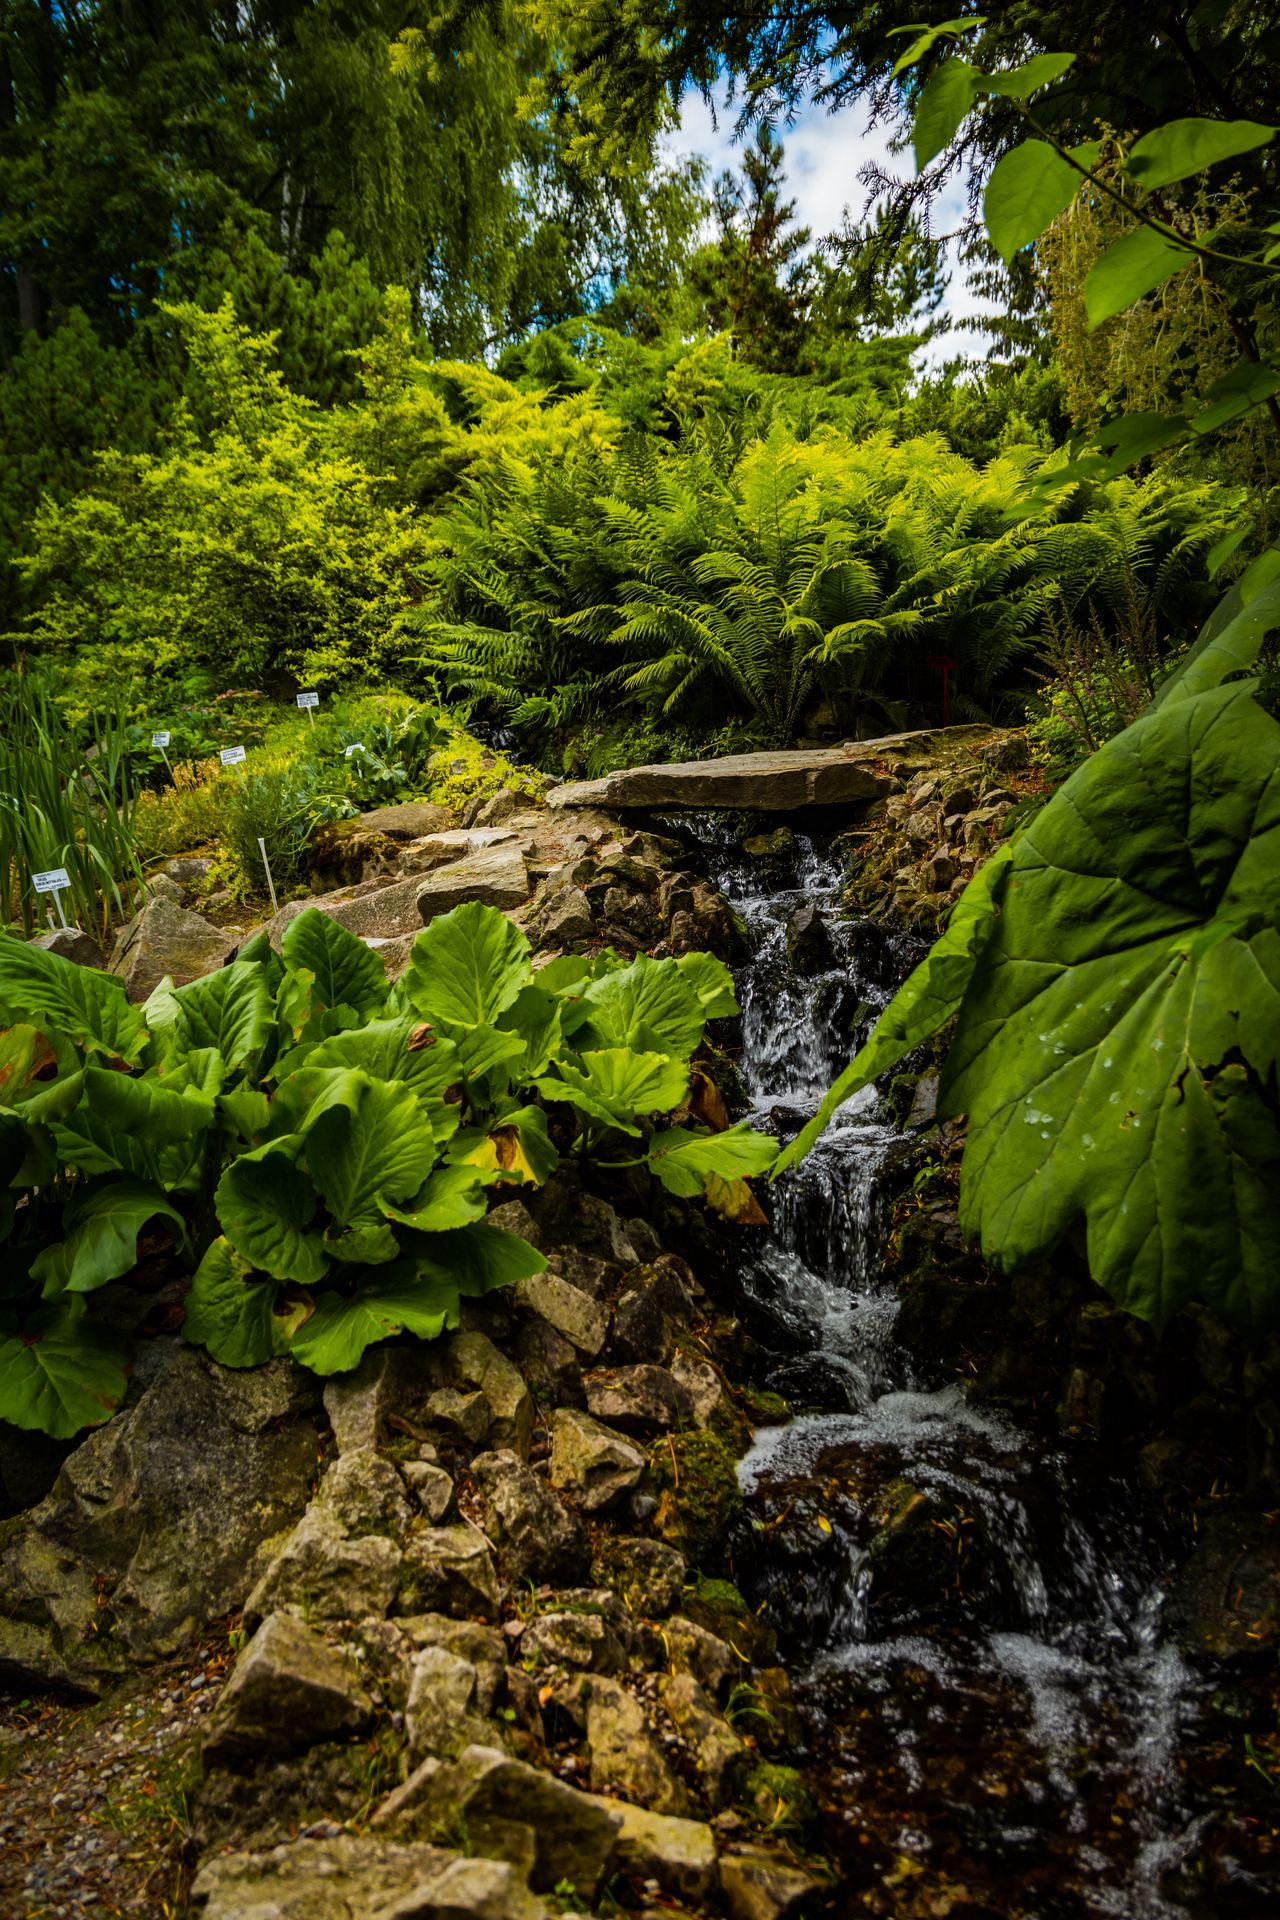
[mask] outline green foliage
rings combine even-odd
[[[541,1270],[542,1255],[483,1219],[495,1188],[549,1178],[564,1149],[584,1153],[621,1134],[641,1143],[643,1160],[671,1191],[724,1205],[746,1174],[768,1168],[774,1145],[740,1127],[719,1135],[689,1123],[690,1059],[709,1017],[734,1009],[730,975],[712,958],[577,965],[534,977],[529,942],[498,910],[470,904],[434,920],[419,938],[403,982],[389,990],[377,955],[326,915],[307,909],[287,925],[279,958],[261,938],[228,967],[179,989],[163,981],[142,1009],[129,1005],[120,982],[3,936],[0,953],[0,1159],[4,1279],[0,1286],[0,1417],[64,1436],[108,1418],[125,1389],[122,1292],[145,1240],[192,1274],[185,1332],[227,1366],[251,1366],[283,1353],[324,1374],[355,1366],[367,1345],[405,1330],[427,1339],[458,1323],[460,1301]],[[619,1042],[599,1047],[602,1027]]]

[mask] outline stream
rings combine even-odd
[[[1017,1920],[1152,1920],[1268,1911],[1249,1875],[1225,1906],[1198,1893],[1194,1858],[1214,1804],[1190,1789],[1187,1753],[1209,1683],[1191,1672],[1162,1628],[1162,1598],[1178,1546],[1122,1473],[1126,1463],[1027,1429],[969,1402],[957,1384],[923,1376],[895,1339],[896,1297],[879,1272],[891,1195],[903,1183],[904,1141],[869,1089],[844,1107],[808,1160],[776,1188],[772,1231],[740,1276],[745,1317],[771,1357],[765,1382],[803,1411],[789,1425],[762,1430],[740,1469],[751,1545],[734,1559],[740,1584],[774,1627],[795,1682],[810,1762],[835,1809],[822,1842],[846,1872],[851,1912],[906,1916],[959,1914]],[[712,875],[745,923],[751,955],[737,978],[744,1013],[741,1067],[755,1120],[789,1136],[810,1113],[877,1011],[915,958],[839,914],[840,861],[805,841],[786,885],[762,891],[758,867],[709,822],[700,832]],[[789,964],[787,921],[807,906],[804,971]]]

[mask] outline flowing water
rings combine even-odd
[[[804,1165],[780,1184],[770,1238],[742,1277],[745,1313],[773,1359],[767,1383],[808,1411],[788,1426],[762,1430],[740,1470],[753,1528],[739,1577],[773,1625],[794,1674],[811,1754],[839,1811],[826,1844],[842,1858],[854,1913],[997,1916],[1002,1920],[1171,1920],[1174,1915],[1266,1912],[1248,1895],[1226,1907],[1196,1902],[1191,1861],[1208,1815],[1188,1790],[1184,1748],[1203,1691],[1161,1628],[1162,1591],[1175,1547],[1111,1462],[1055,1442],[968,1402],[960,1388],[921,1376],[895,1338],[896,1297],[879,1275],[889,1194],[902,1180],[904,1142],[869,1090],[844,1108]],[[744,1041],[741,1067],[757,1121],[792,1133],[819,1099],[903,971],[908,958],[838,912],[839,863],[805,843],[787,886],[762,893],[750,860],[710,844],[710,868],[745,923],[752,955],[739,976]],[[804,973],[789,964],[787,925],[799,907],[817,909]]]

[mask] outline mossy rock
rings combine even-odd
[[[751,1609],[739,1590],[730,1581],[698,1574],[685,1590],[680,1608],[685,1616],[731,1645],[755,1665],[768,1664],[776,1657],[777,1637],[773,1629]]]
[[[746,1799],[761,1820],[772,1829],[804,1827],[816,1817],[818,1810],[817,1802],[802,1774],[792,1767],[772,1762],[762,1762],[753,1770],[746,1784]]]
[[[770,1390],[744,1389],[741,1396],[742,1409],[754,1427],[767,1426],[777,1426],[789,1424],[793,1417],[792,1407],[784,1397]]]
[[[649,1458],[659,1506],[653,1523],[662,1538],[697,1562],[710,1557],[743,1504],[733,1456],[722,1440],[712,1433],[696,1431],[666,1437],[651,1448]]]

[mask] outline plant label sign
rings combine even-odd
[[[296,704],[299,709],[316,709],[320,703],[320,694],[315,691],[302,691],[296,695]]]
[[[158,731],[152,733],[151,740],[152,746],[162,751],[170,745],[171,735],[169,731]]]
[[[242,744],[221,750],[220,755],[220,760],[223,766],[238,766],[246,760],[246,749]]]
[[[362,743],[356,742],[350,744],[345,748],[344,757],[349,759],[356,753],[364,751]]]
[[[52,894],[59,920],[64,929],[68,925],[62,903],[62,892],[70,887],[71,881],[68,872],[65,868],[57,868],[33,873],[32,884],[35,891],[40,894]]]

